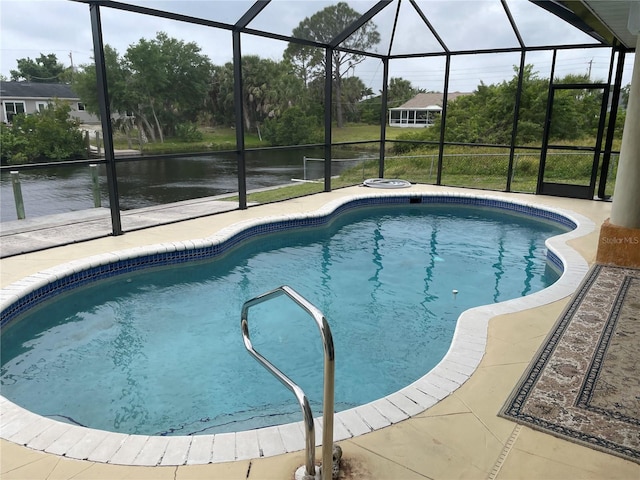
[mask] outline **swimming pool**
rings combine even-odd
[[[125,271],[125,276],[145,265],[156,263],[172,264],[179,255],[179,262],[191,258],[204,258],[202,250],[216,246],[228,255],[230,245],[236,245],[244,238],[254,237],[257,232],[282,231],[292,226],[306,226],[322,224],[337,218],[337,212],[351,211],[354,207],[375,204],[403,204],[420,203],[434,205],[444,205],[454,203],[465,203],[478,206],[500,208],[509,212],[519,212],[527,215],[549,219],[568,226],[575,225],[575,221],[559,213],[546,211],[529,206],[500,201],[485,197],[412,196],[397,195],[381,197],[369,197],[347,201],[327,207],[324,212],[302,218],[290,218],[276,222],[269,220],[234,227],[229,231],[220,233],[219,238],[203,241],[204,245],[172,251],[170,246],[153,247],[147,252],[129,252],[118,254],[119,262],[106,262],[106,258],[100,259],[105,265],[98,265],[95,258],[91,268],[82,269],[75,265],[72,276],[57,275],[53,288],[65,288],[66,277],[66,286],[89,283],[97,277],[112,275],[114,270]],[[460,328],[465,322],[462,315],[454,343],[466,345],[466,351],[462,356],[448,355],[449,360],[455,360],[446,371],[446,361],[433,371],[429,383],[420,378],[411,389],[389,394],[383,403],[377,402],[344,412],[336,434],[349,436],[388,424],[415,413],[447,394],[447,390],[460,383],[472,372],[483,351],[482,347],[483,327],[482,322],[474,321],[468,334],[460,333]],[[34,303],[44,296],[43,292],[36,289],[26,298]],[[451,260],[447,257],[431,257],[435,264],[446,264]],[[492,306],[492,312],[500,311],[507,303]],[[559,265],[562,257],[552,253],[551,259]],[[230,434],[217,434],[216,438],[221,439]],[[265,434],[253,431],[257,437]],[[234,434],[236,442],[240,434]],[[467,287],[459,290],[466,293]],[[3,320],[7,317],[3,309]]]

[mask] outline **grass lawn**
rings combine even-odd
[[[352,124],[353,125],[346,125],[342,128],[338,128],[334,127],[332,130],[332,142],[337,143],[370,140],[378,141],[380,138],[381,129],[379,125]],[[390,140],[396,139],[400,134],[406,131],[406,129],[386,126],[386,138]]]
[[[187,153],[228,150],[236,150],[236,134],[235,129],[224,127],[204,127],[200,129],[203,135],[203,140],[195,142],[187,142],[174,139],[165,139],[165,143],[146,143],[143,147],[143,153],[148,154],[175,153]],[[332,132],[332,142],[337,143],[360,141],[378,141],[380,137],[380,125],[350,124],[341,128],[333,127]],[[268,142],[260,139],[257,133],[245,133],[245,148],[252,148],[269,147]],[[120,132],[114,132],[114,148],[119,149],[129,149],[129,143],[125,135]],[[395,127],[386,127],[386,135],[387,139],[394,139],[406,129]],[[139,145],[135,134],[131,145],[133,149],[138,149]]]
[[[192,142],[180,141],[176,139],[167,139],[162,143],[158,142],[144,144],[143,149],[143,154],[182,153],[188,153],[212,151],[236,150],[236,134],[234,129],[230,128],[206,128],[200,129],[203,135],[202,141]],[[256,134],[245,134],[245,147],[249,148],[264,147],[268,146],[266,143],[261,141]],[[114,147],[117,149],[124,149],[128,148],[128,143],[125,135],[120,132],[114,132]],[[132,147],[137,150],[139,147],[138,141],[134,139]]]

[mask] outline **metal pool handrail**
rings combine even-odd
[[[324,349],[323,419],[322,470],[322,480],[328,480],[332,479],[333,449],[334,386],[335,357],[333,340],[329,325],[323,314],[312,304],[290,287],[284,285],[247,301],[243,305],[241,315],[241,327],[244,344],[249,353],[255,358],[295,395],[302,410],[305,427],[306,461],[305,466],[307,475],[315,476],[315,440],[313,416],[308,400],[303,390],[257,351],[253,347],[250,339],[248,319],[248,311],[251,307],[284,294],[296,303],[314,319],[320,331]]]

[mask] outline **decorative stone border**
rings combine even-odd
[[[104,254],[70,262],[29,276],[0,290],[1,325],[5,325],[25,311],[53,295],[100,279],[143,268],[215,257],[250,237],[301,226],[322,225],[344,211],[362,206],[416,203],[443,204],[462,204],[495,208],[558,222],[575,230],[547,239],[548,258],[557,267],[564,270],[560,279],[550,287],[525,297],[466,310],[459,318],[450,348],[438,365],[420,379],[395,393],[367,404],[336,413],[334,417],[334,441],[340,441],[386,427],[421,413],[452,393],[468,379],[478,366],[484,354],[489,320],[494,316],[521,311],[557,301],[572,294],[588,271],[588,263],[566,243],[591,232],[596,228],[588,218],[572,212],[544,207],[529,203],[506,200],[502,197],[465,194],[436,194],[409,192],[353,196],[333,201],[312,213],[262,218],[239,222],[204,239],[153,245]],[[205,464],[272,456],[304,449],[304,430],[300,422],[253,430],[211,435],[167,437],[121,434],[67,424],[37,415],[0,396],[0,438],[48,453],[84,460],[114,464],[151,466]],[[316,446],[322,442],[322,417],[315,419]]]

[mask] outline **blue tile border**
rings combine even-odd
[[[193,261],[213,259],[227,252],[244,241],[262,235],[299,228],[323,226],[346,211],[369,206],[404,205],[412,204],[431,205],[460,205],[492,208],[552,222],[571,230],[576,228],[577,224],[570,218],[557,212],[529,205],[487,197],[451,195],[405,194],[359,197],[343,202],[331,211],[321,215],[310,215],[281,220],[264,221],[241,229],[219,242],[210,242],[205,246],[177,249],[170,251],[159,251],[117,260],[78,271],[46,284],[22,296],[2,310],[0,317],[0,328],[4,326],[30,309],[55,296],[85,285],[125,273],[129,273],[152,267],[169,266]],[[548,259],[553,266],[561,272],[565,269],[562,259],[548,249]]]

